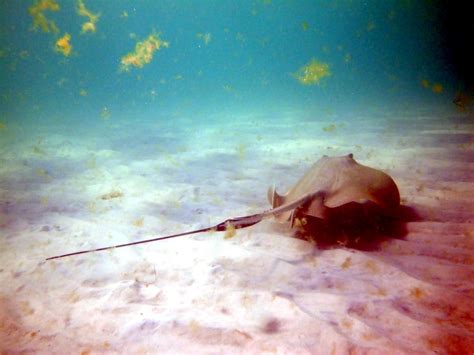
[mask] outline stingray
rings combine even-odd
[[[228,219],[216,225],[186,232],[139,241],[94,249],[79,251],[47,258],[47,260],[135,245],[199,233],[214,231],[227,231],[231,229],[239,229],[251,226],[268,217],[273,217],[280,223],[290,222],[292,227],[297,218],[310,217],[322,219],[326,218],[329,210],[351,203],[363,204],[367,202],[375,204],[383,211],[389,214],[396,210],[400,204],[400,196],[397,186],[392,178],[382,171],[360,164],[353,159],[353,153],[345,156],[335,157],[323,156],[306,172],[300,180],[283,195],[278,194],[274,187],[270,187],[267,195],[272,208],[256,214]]]

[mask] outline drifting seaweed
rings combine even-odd
[[[83,16],[88,18],[88,21],[82,24],[81,33],[81,34],[89,32],[96,32],[96,24],[99,18],[100,14],[94,14],[87,9],[83,1],[84,0],[78,0],[77,5],[77,12],[79,16]]]
[[[131,66],[138,68],[142,68],[146,64],[150,63],[153,58],[154,52],[161,49],[162,47],[167,48],[169,47],[169,43],[160,39],[158,34],[153,33],[147,37],[149,38],[137,43],[133,52],[130,52],[121,58],[120,71],[129,71]]]
[[[61,53],[66,57],[70,55],[72,51],[72,46],[70,43],[71,37],[67,32],[65,35],[57,40],[55,44],[55,51]]]
[[[310,63],[302,67],[295,73],[293,75],[301,84],[306,85],[310,85],[319,84],[321,79],[327,76],[331,75],[328,64],[320,62],[313,58]]]
[[[38,0],[28,8],[28,12],[33,18],[33,30],[37,30],[39,28],[44,32],[48,33],[52,32],[56,33],[60,32],[54,21],[47,19],[44,13],[46,11],[50,11],[55,12],[59,11],[60,7],[55,0]]]

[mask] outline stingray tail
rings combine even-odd
[[[272,207],[273,208],[275,208],[281,206],[284,202],[284,197],[278,194],[274,185],[268,189],[267,196],[268,200]]]

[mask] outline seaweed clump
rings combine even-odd
[[[100,199],[101,198],[103,200],[109,200],[117,198],[119,198],[123,197],[123,193],[119,191],[115,190],[108,193],[101,195]]]
[[[326,77],[331,75],[328,64],[320,62],[313,58],[310,63],[302,67],[295,73],[293,75],[301,84],[306,85],[312,85],[319,84],[322,78]]]
[[[82,24],[81,34],[89,32],[96,32],[96,24],[100,15],[101,14],[94,14],[87,9],[83,1],[84,0],[78,0],[78,3],[77,12],[79,16],[87,17],[88,21]]]
[[[71,38],[71,37],[67,32],[65,35],[57,40],[55,44],[55,50],[58,52],[62,53],[66,57],[70,55],[72,51],[72,46],[70,42]]]
[[[54,21],[47,19],[44,13],[46,11],[50,11],[55,12],[59,11],[60,7],[56,0],[38,0],[28,8],[28,12],[33,18],[33,30],[37,30],[39,28],[44,32],[48,33],[52,32],[56,33],[60,32]]]
[[[162,47],[167,48],[169,47],[169,42],[164,41],[159,38],[159,34],[152,33],[143,41],[136,43],[134,52],[130,52],[121,58],[120,71],[129,71],[130,67],[133,66],[137,68],[142,68],[146,64],[150,63],[153,58],[155,51],[160,50]]]

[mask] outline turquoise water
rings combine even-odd
[[[373,353],[378,354],[446,353],[469,354],[474,347],[474,270],[474,148],[472,110],[473,59],[465,49],[473,35],[471,14],[456,1],[320,1],[260,0],[250,1],[0,0],[0,353],[69,353],[258,354],[262,353],[317,354]],[[270,186],[285,194],[308,170],[319,190],[315,198],[334,218],[310,219],[307,228],[315,235],[301,235],[306,216],[293,225],[270,217],[248,228],[204,232],[173,239],[50,260],[44,259],[74,252],[130,243],[206,228],[235,217],[254,215],[272,208],[266,192]],[[390,221],[363,209],[359,199],[375,189],[380,197],[385,190],[376,187],[380,180],[365,172],[349,176],[344,164],[328,170],[309,168],[324,155],[335,157],[351,153],[357,162],[389,174],[400,192],[400,206]],[[346,195],[357,200],[339,207],[324,205],[329,182],[343,179]]]
[[[286,109],[308,110],[318,116],[392,107],[396,109],[436,102],[450,102],[459,86],[448,59],[444,56],[439,7],[436,2],[420,1],[261,1],[97,1],[85,3],[86,9],[98,16],[95,32],[81,33],[81,25],[89,20],[77,13],[77,3],[72,1],[58,1],[59,10],[42,12],[48,21],[54,21],[58,31],[46,33],[39,28],[33,29],[33,17],[27,12],[33,1],[1,1],[1,122],[45,122],[52,119],[86,125],[105,119],[143,122],[147,120],[168,120],[174,116],[192,116],[200,123],[205,122],[208,114],[231,113],[236,114],[273,113]],[[154,52],[152,60],[141,68],[131,66],[128,71],[120,71],[120,59],[134,50],[136,43],[143,41],[152,33],[159,33],[162,40],[169,43],[169,47]],[[328,64],[330,74],[312,85],[302,85],[293,75],[313,59]],[[70,34],[72,50],[67,56],[55,50],[55,42],[66,33]],[[432,92],[433,84],[440,84],[440,92]]]

